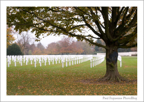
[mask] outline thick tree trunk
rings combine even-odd
[[[124,78],[119,74],[117,66],[117,62],[118,52],[118,48],[115,46],[109,46],[109,49],[106,50],[106,72],[105,76],[99,79],[98,81],[104,81],[115,82],[128,81],[128,80]]]

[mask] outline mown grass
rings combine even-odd
[[[49,65],[45,66],[43,62],[41,68],[38,63],[36,69],[33,64],[24,65],[22,66],[19,64],[15,67],[13,62],[8,68],[7,66],[7,95],[137,95],[137,83],[122,83],[118,84],[118,83],[114,84],[98,83],[91,83],[81,80],[93,79],[97,80],[99,78],[103,76],[104,76],[106,70],[105,61],[99,65],[95,66],[94,68],[90,68],[90,62],[88,61],[83,63],[63,68],[62,67],[61,63],[59,64],[60,63],[53,65]],[[119,72],[122,76],[127,78],[130,80],[136,80],[137,78],[137,57],[123,57],[122,60],[122,67],[119,67],[119,60],[118,63],[118,68]]]

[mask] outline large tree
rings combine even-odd
[[[119,74],[117,66],[118,48],[129,48],[137,46],[137,7],[7,7],[7,24],[10,26],[15,25],[15,30],[19,30],[19,32],[25,31],[31,29],[36,32],[36,36],[39,40],[40,35],[46,36],[54,34],[54,35],[58,35],[63,34],[71,37],[75,37],[80,40],[84,40],[90,43],[90,44],[105,48],[106,50],[106,73],[104,77],[99,80],[104,81],[121,81],[126,80]],[[102,39],[105,43],[105,45],[103,45],[96,43],[96,39]],[[92,30],[90,31],[94,33],[86,33],[85,34],[86,30]]]

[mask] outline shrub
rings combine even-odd
[[[23,55],[23,53],[21,51],[19,46],[15,43],[11,45],[7,48],[7,55]]]

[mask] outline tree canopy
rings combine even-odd
[[[10,26],[15,25],[15,30],[19,31],[20,32],[25,31],[29,29],[34,29],[31,31],[36,32],[37,41],[38,40],[40,40],[40,35],[47,36],[52,34],[57,35],[55,34],[59,35],[62,34],[70,36],[75,37],[80,40],[85,40],[91,44],[93,44],[101,47],[108,48],[107,46],[104,46],[100,44],[96,43],[95,39],[102,39],[107,43],[116,43],[116,45],[120,48],[126,48],[136,46],[137,28],[137,8],[135,7],[7,7],[7,24]],[[84,34],[84,28],[91,30],[94,34]]]

